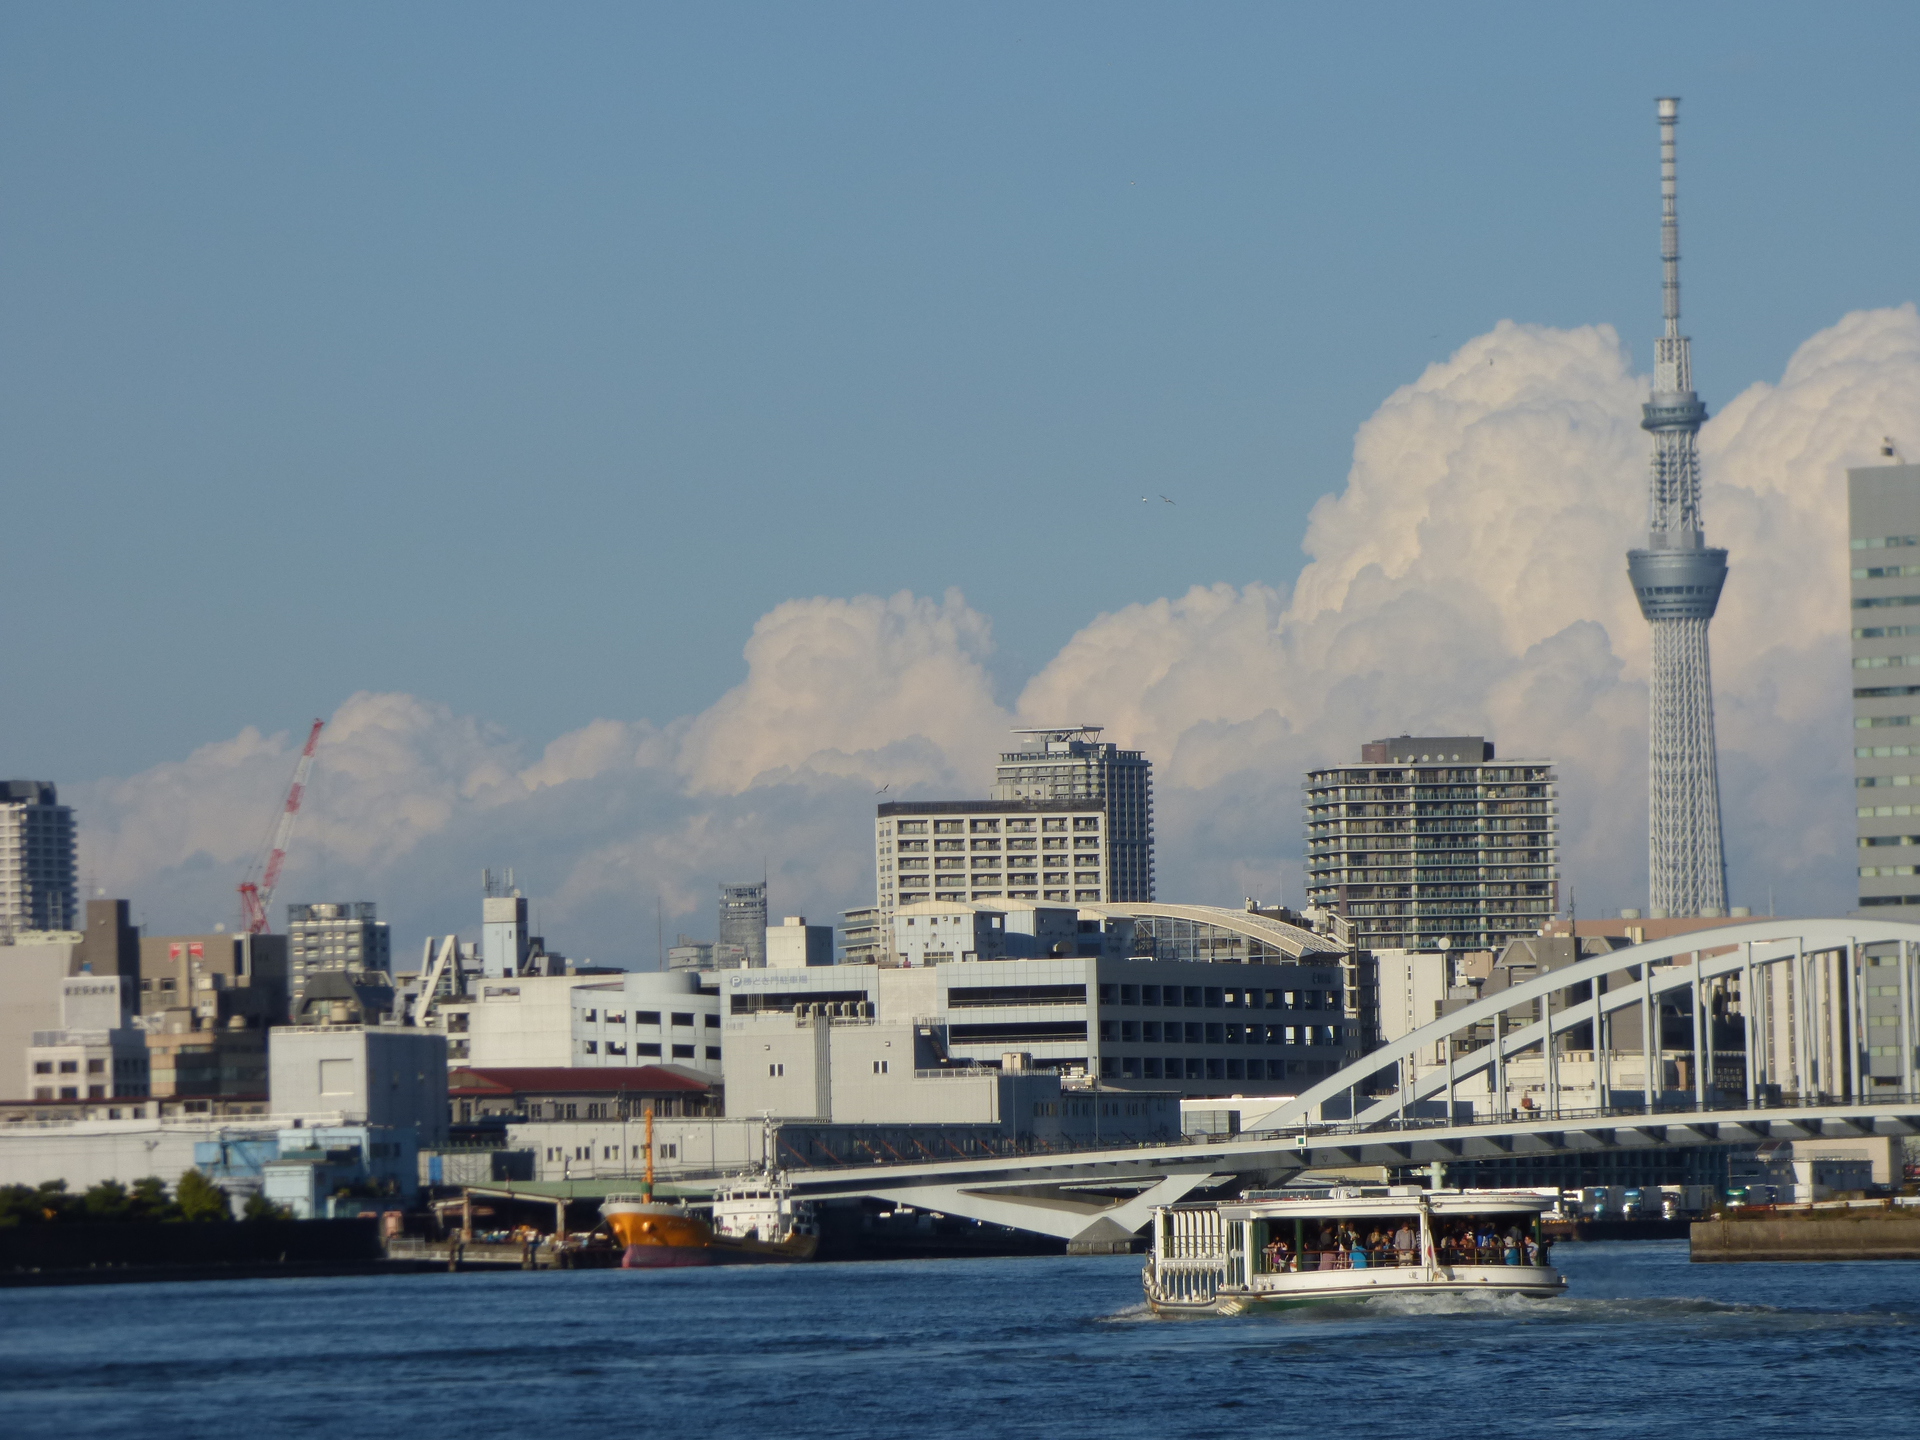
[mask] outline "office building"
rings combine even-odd
[[[0,944],[10,943],[23,934],[73,931],[77,917],[77,896],[74,823],[70,808],[58,803],[55,783],[29,780],[0,781]]]
[[[72,977],[118,977],[130,994],[140,973],[139,937],[129,920],[126,900],[92,900],[87,903],[85,931],[22,931],[8,944],[0,945],[0,1088],[10,1100],[31,1097],[40,1086],[23,1084],[29,1052],[44,1034],[69,1029],[64,1013],[64,984]],[[72,1099],[85,1100],[89,1086],[80,1081]],[[57,1100],[63,1087],[56,1082],[52,1098]]]
[[[766,968],[788,968],[832,965],[834,961],[833,927],[829,925],[809,925],[804,916],[788,916],[777,926],[768,926],[765,932]]]
[[[1654,438],[1649,494],[1647,548],[1628,551],[1628,575],[1651,633],[1649,808],[1650,916],[1725,915],[1727,902],[1708,633],[1727,574],[1727,551],[1705,545],[1696,436],[1708,412],[1692,386],[1690,340],[1680,333],[1675,135],[1678,99],[1657,100],[1661,152],[1664,333],[1656,343],[1653,394],[1643,408],[1643,426]]]
[[[297,1008],[303,1000],[309,979],[323,971],[392,973],[390,938],[387,925],[377,920],[376,905],[371,902],[290,904],[288,908],[288,939],[291,999]],[[486,926],[492,926],[491,912],[487,912]]]
[[[280,935],[211,932],[188,935],[139,937],[139,1010],[148,1048],[150,1093],[157,1099],[205,1102],[261,1099],[267,1094],[267,1037],[270,1029],[289,1020],[288,938]]]
[[[1920,802],[1920,719],[1920,465],[1897,463],[1886,446],[1889,463],[1849,470],[1850,587],[1858,903],[1880,915],[1893,906],[1902,918],[1920,917]]]
[[[26,1088],[19,1092],[38,1100],[146,1098],[149,1094],[148,1053],[144,1034],[133,1022],[138,996],[133,978],[116,974],[80,974],[61,981],[61,1028],[34,1033],[27,1055]]]
[[[1353,957],[1337,940],[1267,914],[1202,906],[1160,905],[1054,907],[1010,901],[999,904],[921,902],[894,916],[893,960],[879,964],[730,972],[718,978],[728,1066],[763,1063],[750,1030],[764,1011],[927,1027],[943,1064],[998,1068],[1008,1062],[1116,1086],[1184,1094],[1289,1093],[1360,1056],[1363,1038],[1350,976]]]
[[[621,972],[483,980],[466,999],[441,1004],[437,1013],[449,1040],[449,1063],[475,1069],[621,1068],[665,1063],[717,1078],[721,1071],[720,1000],[703,989],[700,974],[686,969],[661,972]]]
[[[716,964],[724,954],[729,959],[735,958],[725,947],[732,947],[750,968],[758,968],[766,964],[767,884],[763,882],[722,883],[719,889],[718,934],[716,949]]]
[[[1401,737],[1365,743],[1359,763],[1308,772],[1306,790],[1308,903],[1351,921],[1355,946],[1361,949],[1497,949],[1512,939],[1535,934],[1557,911],[1555,774],[1548,760],[1496,761],[1494,747],[1481,736]]]

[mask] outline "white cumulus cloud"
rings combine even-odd
[[[1347,485],[1315,506],[1303,541],[1310,560],[1292,588],[1215,585],[1094,617],[1023,690],[1014,713],[1032,723],[1087,718],[1155,759],[1161,894],[1208,901],[1300,896],[1300,774],[1384,733],[1487,733],[1506,755],[1552,756],[1562,771],[1563,872],[1586,912],[1645,902],[1645,631],[1625,578],[1624,551],[1641,540],[1648,440],[1637,424],[1647,384],[1609,327],[1557,330],[1504,322],[1389,397],[1357,433]],[[871,808],[877,791],[904,797],[980,795],[1009,724],[986,676],[990,622],[953,590],[937,599],[908,594],[791,600],[763,617],[746,643],[747,677],[705,712],[663,724],[602,718],[535,751],[484,722],[410,695],[354,695],[333,715],[282,898],[377,898],[407,946],[428,931],[473,926],[478,868],[512,863],[556,945],[623,964],[651,964],[662,926],[710,933],[713,882],[771,872],[776,910],[823,914],[872,899]],[[1731,552],[1731,577],[1712,635],[1734,902],[1833,913],[1852,895],[1844,469],[1873,462],[1883,433],[1920,447],[1920,318],[1910,306],[1850,315],[1802,345],[1777,384],[1753,384],[1702,430],[1707,531]],[[246,731],[140,775],[79,788],[85,871],[163,929],[229,918],[239,869],[256,855],[301,737]]]

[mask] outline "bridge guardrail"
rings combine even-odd
[[[1693,1100],[1659,1102],[1650,1113],[1643,1105],[1525,1110],[1517,1107],[1509,1117],[1450,1121],[1442,1117],[1392,1117],[1371,1122],[1331,1121],[1209,1135],[1051,1143],[975,1139],[978,1150],[959,1156],[928,1153],[912,1159],[891,1158],[796,1164],[793,1168],[821,1171],[859,1170],[888,1165],[1019,1159],[1040,1160],[1119,1151],[1150,1152],[1215,1148],[1240,1141],[1372,1139],[1437,1130],[1504,1129],[1521,1122],[1551,1128],[1554,1124],[1613,1119],[1658,1124],[1685,1117],[1760,1110],[1801,1110],[1824,1107],[1852,1109],[1911,1104],[1920,1110],[1920,1095],[1904,1093],[1854,1101],[1830,1095],[1787,1095],[1746,1102],[1744,1097],[1702,1106]]]

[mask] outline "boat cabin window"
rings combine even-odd
[[[1317,1270],[1380,1268],[1423,1265],[1418,1214],[1269,1217],[1253,1220],[1251,1240],[1255,1274],[1275,1274]],[[1549,1247],[1535,1212],[1509,1212],[1480,1215],[1434,1215],[1430,1221],[1437,1262],[1443,1266],[1476,1265],[1547,1266]]]

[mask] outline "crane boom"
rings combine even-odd
[[[278,820],[272,845],[258,882],[250,877],[240,885],[244,931],[250,935],[269,931],[269,907],[293,832],[296,819],[311,770],[317,742],[324,725],[324,720],[316,719],[297,763],[294,777]]]

